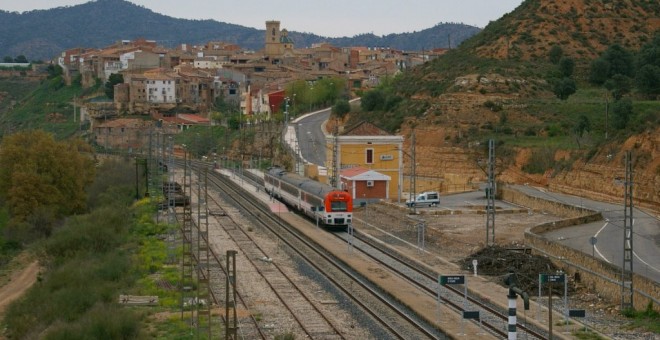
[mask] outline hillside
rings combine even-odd
[[[564,49],[564,54],[578,59],[585,58],[592,59],[614,42],[630,49],[639,49],[660,26],[660,2],[653,0],[591,1],[583,0],[562,0],[556,1],[536,0],[523,2],[518,8],[489,25],[482,34],[470,40],[465,48],[480,57],[502,59],[534,60],[545,59],[552,45],[559,44]]]
[[[660,19],[660,1],[526,0],[517,9],[487,26],[484,30],[445,55],[403,74],[374,92],[363,95],[363,111],[352,115],[348,124],[361,120],[368,120],[390,131],[406,136],[406,149],[410,149],[411,132],[415,128],[416,148],[422,156],[417,167],[418,175],[438,180],[430,186],[447,188],[485,179],[480,160],[487,159],[487,139],[496,139],[498,179],[505,182],[528,183],[548,186],[573,193],[617,199],[622,189],[616,186],[616,177],[621,175],[623,153],[634,150],[638,185],[635,193],[647,206],[660,207],[660,183],[656,180],[660,170],[658,162],[660,142],[656,136],[660,134],[660,102],[639,92],[635,87],[641,79],[635,78],[642,61],[637,55],[640,48],[656,52],[660,47]],[[619,79],[627,85],[621,102],[612,100],[613,88],[590,82],[591,64],[606,52],[620,51],[629,68],[637,68]],[[550,51],[554,44],[560,48],[563,57],[575,64],[570,75],[563,75],[558,62],[551,62]],[[574,84],[574,93],[560,100],[555,91],[562,76]],[[613,106],[621,106],[629,102],[625,122],[614,124]],[[654,58],[651,68],[655,77],[660,77],[660,58]]]
[[[119,40],[142,38],[156,41],[163,46],[170,47],[181,43],[198,44],[210,41],[222,41],[237,44],[245,48],[256,50],[263,48],[263,30],[209,20],[194,20],[178,19],[159,14],[145,8],[123,0],[98,0],[79,5],[20,13],[0,11],[0,56],[11,56],[24,55],[31,59],[50,59],[60,54],[64,50],[77,47],[101,47],[109,45]],[[453,47],[481,30],[478,28],[462,24],[444,23],[418,32],[395,34],[379,37],[372,34],[363,34],[352,37],[328,38],[308,33],[288,32],[298,48],[308,46],[314,43],[327,42],[337,46],[385,46],[406,50],[417,50],[448,47],[448,37],[451,37]],[[218,8],[219,11],[231,9]],[[286,22],[281,23],[286,29]]]

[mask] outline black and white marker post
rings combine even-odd
[[[509,287],[509,292],[507,296],[508,300],[508,340],[516,340],[517,338],[516,326],[517,322],[517,314],[516,305],[517,295],[521,295],[523,299],[524,303],[524,309],[529,311],[529,299],[528,294],[517,287],[517,280],[514,271],[510,269],[505,282]]]

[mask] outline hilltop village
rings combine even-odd
[[[212,41],[200,46],[183,44],[171,49],[158,46],[155,41],[140,39],[132,41],[121,41],[101,49],[77,48],[63,51],[57,62],[62,68],[67,83],[79,76],[84,88],[107,82],[115,75],[120,75],[123,81],[114,85],[114,99],[106,100],[80,101],[80,122],[89,121],[90,129],[96,134],[98,143],[113,148],[137,147],[145,142],[131,138],[113,138],[112,128],[135,130],[134,136],[147,134],[141,132],[156,124],[172,133],[183,130],[188,126],[198,124],[214,124],[211,114],[216,109],[214,105],[219,99],[236,107],[247,120],[256,119],[266,120],[285,110],[285,106],[299,107],[299,113],[306,107],[315,82],[322,79],[336,79],[342,96],[347,98],[379,84],[384,78],[420,64],[444,53],[444,49],[419,52],[407,52],[387,48],[349,47],[339,48],[325,43],[297,49],[286,29],[281,29],[279,21],[267,21],[263,49],[259,51],[244,50],[238,45]],[[149,115],[153,120],[126,118],[133,115]]]

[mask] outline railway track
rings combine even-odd
[[[338,327],[314,304],[311,298],[307,296],[301,287],[293,281],[279,265],[271,261],[267,253],[232,216],[225,213],[215,213],[214,217],[226,234],[236,245],[245,258],[260,275],[275,294],[281,303],[290,313],[306,336],[315,339],[321,338],[328,339],[345,339]],[[219,188],[224,187],[220,180],[211,176],[209,178],[211,183]],[[222,209],[222,204],[216,199],[211,197],[210,201],[218,209]]]
[[[481,324],[496,336],[507,337],[508,314],[498,306],[468,295],[467,299],[468,305],[465,305],[464,296],[464,287],[460,285],[446,285],[439,288],[438,279],[439,273],[436,273],[390,248],[386,247],[363,234],[355,230],[352,241],[353,247],[391,271],[396,275],[404,278],[432,297],[440,297],[442,302],[460,314],[464,311],[480,311]],[[533,338],[544,339],[548,338],[548,333],[543,329],[518,322],[517,327],[518,333],[525,333]],[[347,243],[349,236],[345,233],[334,235]],[[440,288],[452,294],[439,294]]]
[[[251,219],[259,223],[278,237],[281,243],[285,244],[301,258],[318,271],[324,273],[325,277],[338,289],[348,296],[388,332],[388,337],[401,339],[418,338],[440,338],[445,337],[438,330],[422,322],[399,304],[392,301],[390,297],[380,291],[343,264],[336,260],[323,249],[304,238],[275,215],[263,205],[253,203],[254,198],[228,179],[214,176],[213,184],[218,184],[223,192],[227,193],[226,197],[245,214],[249,214]],[[257,253],[245,256],[268,256]]]
[[[480,310],[480,323],[494,335],[504,337],[508,337],[508,311],[502,309],[498,306],[473,295],[467,297],[467,301],[464,301],[465,297],[462,285],[457,287],[450,285],[446,285],[441,288],[450,294],[439,294],[440,288],[437,280],[439,274],[400,254],[391,249],[356,231],[354,235],[358,241],[351,240],[353,247],[398,276],[404,278],[432,297],[437,297],[446,305],[460,314],[464,311]],[[533,338],[544,339],[548,337],[548,331],[534,325],[517,322],[517,331]],[[264,184],[256,175],[247,172],[245,178],[257,185]],[[334,235],[344,242],[349,242],[347,233],[335,233]]]

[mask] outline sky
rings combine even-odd
[[[327,37],[353,36],[358,34],[369,33],[380,35],[418,31],[429,28],[443,22],[463,23],[481,28],[516,8],[524,0],[355,0],[236,0],[232,1],[222,0],[128,0],[158,13],[177,18],[194,19],[212,19],[217,21],[261,29],[265,29],[265,21],[276,20],[281,22],[280,27],[291,31],[311,33]],[[82,4],[90,0],[0,0],[0,9],[12,12],[19,12]]]

